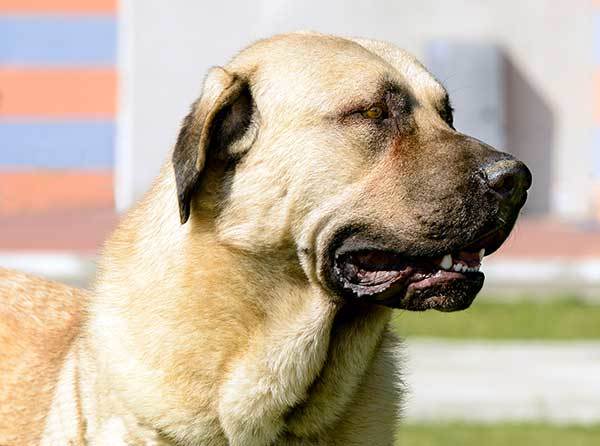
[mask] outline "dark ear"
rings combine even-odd
[[[202,96],[193,104],[190,112],[185,118],[174,149],[172,160],[176,181],[180,218],[182,225],[189,219],[192,197],[199,183],[209,150],[232,154],[240,153],[248,149],[256,137],[256,123],[252,123],[253,105],[248,83],[238,75],[232,74],[220,67],[212,67],[205,80]]]

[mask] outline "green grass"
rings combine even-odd
[[[430,337],[508,340],[514,339],[567,340],[600,340],[600,306],[573,299],[565,298],[557,300],[537,301],[524,300],[508,303],[477,299],[469,310],[454,313],[396,311],[392,320],[395,330],[403,337]],[[548,446],[560,445],[571,446],[600,446],[600,425],[588,426],[565,426],[545,424],[516,423],[472,424],[453,423],[429,424],[425,423],[405,424],[400,427],[396,446],[535,446],[539,445]]]
[[[541,424],[485,424],[407,424],[400,427],[396,446],[536,446],[540,445],[547,446],[595,446],[600,445],[600,426],[560,426]]]
[[[396,311],[393,317],[393,325],[397,333],[404,337],[420,336],[425,337],[500,339],[534,339],[555,340],[600,339],[600,305],[595,305],[574,299],[562,299],[542,302],[524,300],[513,303],[505,303],[476,300],[470,308],[464,311],[448,313],[434,311],[412,312],[401,310]]]

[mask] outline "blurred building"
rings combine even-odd
[[[436,61],[434,49],[454,48],[453,56],[437,74],[449,87],[451,96],[460,107],[456,107],[456,121],[465,124],[464,116],[495,120],[503,137],[504,147],[526,161],[534,171],[534,184],[529,205],[530,213],[552,215],[571,220],[589,220],[596,215],[596,199],[593,189],[600,170],[594,163],[595,100],[594,79],[594,16],[597,7],[590,1],[507,0],[502,2],[471,0],[443,2],[437,0],[372,2],[267,0],[240,3],[234,10],[226,3],[165,2],[150,0],[143,3],[123,1],[121,47],[125,50],[122,95],[131,150],[125,149],[132,163],[123,177],[125,183],[132,175],[136,180],[129,194],[117,195],[117,203],[124,207],[143,190],[154,175],[166,151],[174,143],[179,123],[201,87],[203,76],[209,66],[225,63],[230,56],[253,40],[276,33],[297,29],[311,29],[345,35],[365,36],[395,42],[428,62]],[[500,108],[480,107],[462,98],[477,100],[489,93],[481,89],[491,85],[487,78],[495,76]],[[496,73],[491,69],[494,61],[485,51],[486,46],[497,51]],[[480,51],[456,51],[460,47],[478,47]],[[486,63],[490,69],[479,69]]]

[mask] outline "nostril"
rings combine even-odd
[[[514,190],[516,181],[513,175],[501,175],[490,181],[489,186],[493,189],[499,194],[503,196],[507,196],[511,194]]]
[[[488,187],[503,199],[510,199],[514,197],[519,197],[531,186],[531,175],[526,166],[522,163],[513,159],[503,159],[483,168],[486,176]]]

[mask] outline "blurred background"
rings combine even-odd
[[[415,53],[447,88],[455,109],[455,127],[523,159],[533,171],[534,183],[524,215],[506,245],[483,263],[487,279],[482,295],[468,311],[455,314],[397,312],[393,324],[406,339],[406,381],[410,389],[399,440],[404,444],[600,444],[600,2],[589,0],[438,0],[324,1],[260,0],[245,2],[221,2],[105,0],[0,0],[0,265],[87,287],[94,276],[94,256],[122,213],[144,193],[175,140],[180,122],[201,89],[204,74],[211,65],[225,64],[234,53],[256,39],[280,32],[302,29],[387,40]]]

